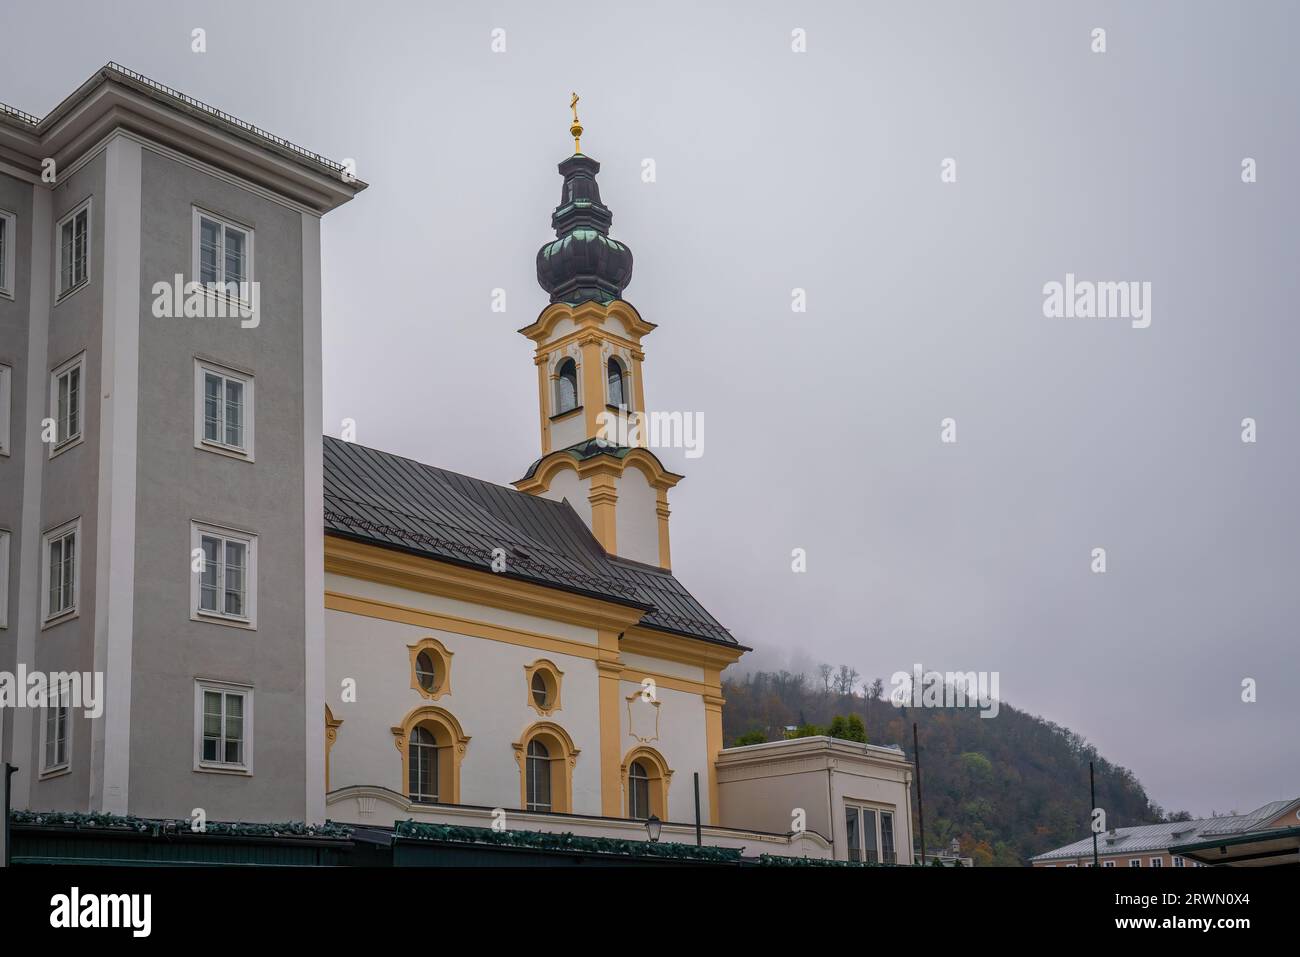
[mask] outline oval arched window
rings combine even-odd
[[[541,741],[534,739],[528,743],[526,766],[527,811],[548,811],[552,810],[551,785],[551,766],[549,750]]]
[[[578,405],[577,398],[577,377],[576,364],[572,358],[566,358],[560,364],[558,372],[556,402],[556,414],[561,414],[576,409]]]
[[[434,735],[427,727],[417,726],[410,733],[408,762],[409,770],[408,795],[411,801],[438,802],[439,775],[438,762],[438,749]]]
[[[416,677],[419,684],[425,691],[431,692],[435,691],[439,683],[436,665],[432,654],[428,650],[419,652],[416,661]]]
[[[650,780],[648,772],[643,763],[639,760],[633,762],[629,768],[628,774],[629,796],[629,816],[634,819],[647,820],[650,816]]]
[[[622,366],[617,358],[609,358],[607,370],[608,380],[608,404],[617,407],[628,406],[625,385],[625,377]]]
[[[541,670],[534,672],[531,683],[531,691],[534,701],[539,709],[545,710],[549,707],[550,697],[550,691],[544,674]]]

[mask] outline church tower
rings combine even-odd
[[[534,323],[518,331],[534,342],[539,391],[541,457],[514,486],[521,491],[571,503],[609,554],[668,569],[670,565],[668,491],[683,477],[667,471],[646,445],[638,420],[645,411],[642,339],[654,329],[622,295],[632,276],[633,257],[629,247],[608,236],[613,213],[602,203],[596,177],[601,164],[581,152],[576,93],[572,100],[575,153],[558,165],[563,181],[561,201],[551,216],[556,237],[537,253],[537,280],[551,299]]]

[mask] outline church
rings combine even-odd
[[[722,674],[748,651],[672,572],[669,493],[680,482],[636,429],[625,445],[609,439],[608,423],[648,413],[643,340],[657,328],[623,297],[634,267],[630,247],[610,235],[613,216],[598,188],[599,162],[582,152],[575,94],[572,154],[558,164],[562,191],[536,265],[546,304],[521,333],[535,345],[539,448],[521,451],[519,476],[509,488],[320,433],[320,217],[366,188],[341,166],[111,63],[43,119],[0,108],[0,218],[17,275],[0,307],[5,456],[0,459],[2,594],[0,668],[104,673],[104,712],[92,715],[57,697],[39,713],[0,714],[0,751],[19,768],[11,798],[16,809],[176,820],[325,822],[374,836],[425,825],[462,834],[567,834],[589,839],[709,846],[737,856],[911,864],[911,766],[899,749],[817,737],[725,748]],[[150,319],[144,290],[177,273],[196,281],[260,281],[260,321]],[[36,426],[50,408],[69,433],[49,448]],[[100,466],[97,482],[69,482],[77,463]],[[43,155],[66,170],[53,185],[40,175]],[[159,481],[177,470],[200,477],[184,484]]]

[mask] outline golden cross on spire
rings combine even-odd
[[[571,99],[570,106],[573,111],[573,122],[570,128],[570,132],[575,141],[575,154],[580,153],[580,138],[583,132],[583,128],[580,124],[578,116],[577,105],[580,99],[577,93],[573,91]]]

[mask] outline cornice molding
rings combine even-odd
[[[345,539],[327,534],[325,538],[325,571],[415,591],[443,596],[598,629],[626,630],[641,619],[645,610],[521,581],[491,572],[465,568],[445,562]]]

